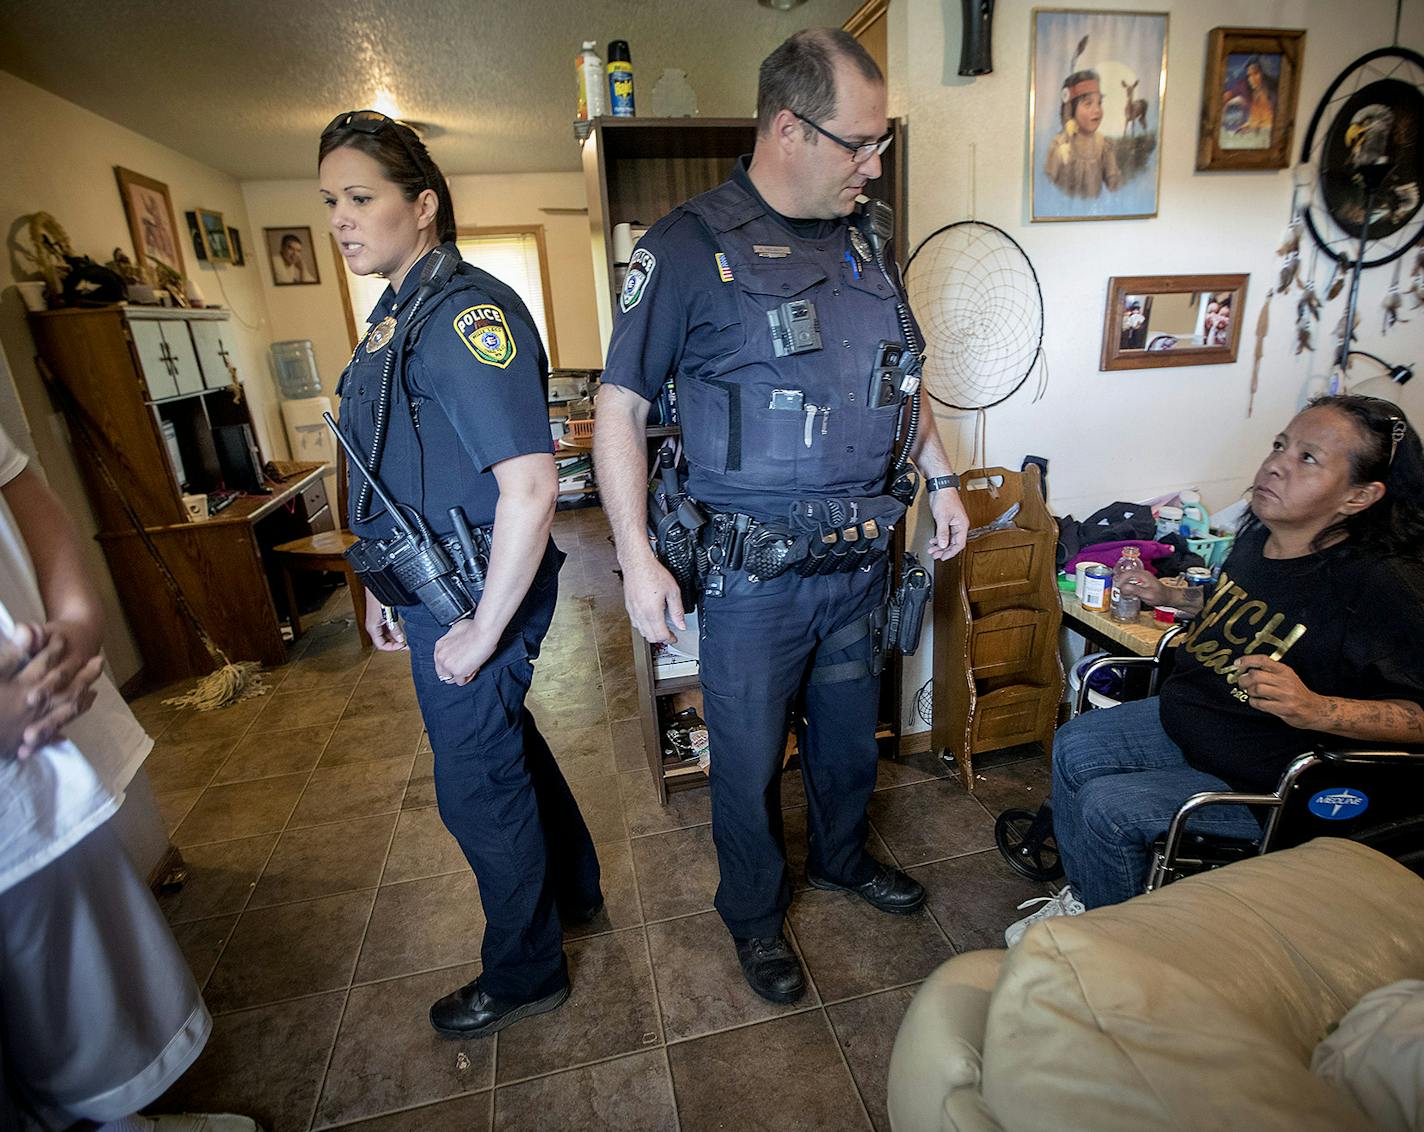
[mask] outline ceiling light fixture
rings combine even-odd
[[[788,12],[804,4],[806,0],[757,0],[761,6],[780,12]]]

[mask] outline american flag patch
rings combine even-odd
[[[728,260],[724,253],[718,251],[715,255],[715,259],[721,281],[725,283],[729,283],[733,281],[733,274]]]

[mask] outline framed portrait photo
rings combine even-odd
[[[1282,169],[1288,167],[1306,32],[1302,30],[1218,27],[1210,31],[1201,112],[1196,168],[1202,170]]]
[[[1034,222],[1144,218],[1157,215],[1159,191],[1168,22],[1167,13],[1037,9],[1033,10],[1030,105],[1031,217]]]
[[[198,209],[186,213],[189,229],[195,252],[201,260],[216,263],[231,263],[232,255],[228,230],[221,213],[209,210]]]
[[[265,241],[274,285],[281,286],[318,284],[320,280],[315,258],[311,229],[307,226],[264,228]]]
[[[115,173],[134,248],[135,258],[139,265],[161,266],[181,277],[185,274],[181,248],[181,237],[166,185],[125,168],[116,166]]]
[[[1100,369],[1106,371],[1231,363],[1237,358],[1248,276],[1240,275],[1212,275],[1114,277],[1109,280]]]

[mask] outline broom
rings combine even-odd
[[[36,366],[47,386],[55,392],[94,458],[102,479],[119,501],[130,523],[153,560],[180,613],[191,625],[216,669],[199,680],[193,689],[181,695],[162,700],[163,704],[206,711],[231,705],[267,692],[259,661],[232,662],[206,631],[125,493],[114,476],[93,436],[87,414],[69,389],[52,372],[41,357],[35,357]]]

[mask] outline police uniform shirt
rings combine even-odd
[[[867,496],[881,493],[897,409],[887,406],[871,424],[863,413],[877,342],[900,339],[891,289],[875,266],[854,255],[846,219],[792,219],[777,214],[755,190],[742,157],[728,184],[673,211],[653,226],[635,247],[621,295],[602,382],[625,387],[647,400],[655,401],[668,378],[676,376],[693,495],[716,509],[749,511],[763,518],[784,515],[787,499],[813,495]],[[774,358],[765,329],[764,312],[750,313],[742,289],[756,273],[779,284],[791,278],[787,291],[815,300],[824,347],[799,358]],[[761,237],[739,257],[730,237],[719,243],[695,208],[709,196],[725,197],[728,189],[745,191],[765,219],[753,222]],[[756,469],[740,474],[720,458],[722,449],[738,447],[738,437],[722,443],[710,463],[697,443],[711,431],[723,434],[725,410],[706,416],[708,385],[726,386],[728,379],[744,386],[744,403],[731,415],[746,437],[742,454]],[[771,384],[801,391],[805,404],[829,408],[808,424],[805,409],[779,413],[769,444],[764,409]],[[825,282],[801,290],[812,279]]]
[[[525,305],[514,291],[487,272],[463,263],[454,279],[416,313],[403,361],[404,381],[394,382],[389,431],[378,475],[385,489],[400,502],[416,507],[438,533],[450,531],[449,508],[462,506],[472,526],[492,524],[499,490],[492,469],[499,462],[519,456],[553,451],[547,411],[548,367],[543,345]],[[423,261],[410,268],[398,295],[387,289],[370,317],[373,330],[359,347],[344,379],[343,417],[352,412],[357,451],[369,452],[372,419],[379,394],[384,355],[395,343],[368,348],[380,339],[375,328],[394,311],[405,313],[418,292]],[[357,534],[389,533],[389,519],[384,514],[376,516],[383,533],[352,525]],[[360,473],[354,473],[350,486],[353,503],[359,490]]]
[[[639,242],[629,272],[641,277],[623,291],[630,301],[621,303],[610,343],[608,369],[601,378],[602,383],[624,386],[650,402],[657,399],[664,381],[681,369],[694,373],[723,350],[726,335],[739,324],[742,316],[735,295],[715,256],[719,250],[699,218],[679,208],[650,229]],[[768,205],[767,211],[792,237],[821,238],[834,231],[843,221],[818,219],[806,220],[783,217]],[[762,201],[748,174],[749,156],[740,157],[730,179]]]

